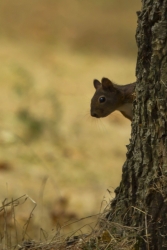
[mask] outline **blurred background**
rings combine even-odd
[[[15,230],[14,237],[21,239],[25,232],[26,237],[36,239],[45,239],[61,229],[64,233],[75,230],[85,224],[85,220],[64,227],[62,226],[80,218],[99,213],[102,206],[106,205],[113,196],[113,190],[118,186],[121,179],[122,166],[126,158],[126,146],[129,142],[131,127],[130,122],[119,113],[115,112],[107,118],[97,119],[90,117],[90,100],[94,93],[93,79],[107,77],[119,84],[129,83],[135,81],[135,70],[137,51],[135,39],[135,34],[137,23],[136,11],[140,10],[141,6],[140,0],[83,0],[14,0],[0,1],[0,149],[0,200],[5,209],[0,210],[0,231],[1,239],[4,239],[4,227],[8,238]],[[31,217],[33,209],[33,216],[28,224],[27,220]],[[5,204],[9,203],[7,210]],[[11,203],[12,199],[17,201]]]

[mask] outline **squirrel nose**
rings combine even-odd
[[[92,112],[91,111],[91,116],[94,117],[99,118],[99,117],[96,113]]]

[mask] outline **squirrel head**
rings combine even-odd
[[[96,91],[91,101],[91,116],[98,118],[107,116],[111,113],[113,112],[122,104],[124,96],[123,96],[122,92],[118,89],[116,84],[115,84],[107,78],[102,78],[101,82],[99,82],[96,78],[93,82]]]

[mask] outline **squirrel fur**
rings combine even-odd
[[[93,83],[96,90],[91,100],[91,111],[90,109],[91,116],[98,118],[105,117],[107,116],[116,110],[120,111],[123,115],[124,116],[130,120],[132,120],[133,113],[132,112],[132,105],[134,98],[135,94],[134,94],[136,83],[136,82],[124,85],[118,85],[114,83],[107,78],[102,78],[101,82],[95,79]]]

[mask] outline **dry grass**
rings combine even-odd
[[[82,250],[95,249],[111,249],[115,250],[118,249],[127,250],[136,248],[138,246],[139,240],[138,234],[141,230],[141,228],[124,226],[120,224],[112,222],[107,221],[105,218],[106,213],[108,213],[111,204],[105,202],[105,209],[101,212],[95,215],[88,216],[75,221],[67,223],[66,225],[57,227],[55,230],[48,234],[49,233],[41,228],[39,232],[39,236],[38,241],[30,238],[30,231],[31,233],[30,225],[37,205],[31,198],[24,194],[23,196],[11,201],[4,200],[0,209],[1,223],[1,227],[4,222],[4,228],[3,235],[1,235],[1,249],[18,249],[22,250],[33,249],[63,249],[61,250],[70,249],[78,249]],[[29,201],[33,204],[33,206],[23,227],[22,231],[19,230],[19,224],[17,218],[17,213],[22,205],[23,205]],[[74,224],[76,229],[63,235],[64,228],[69,226]],[[81,221],[84,221],[84,226],[79,227]],[[14,230],[10,230],[13,225]],[[86,229],[86,233],[84,233],[84,228]],[[100,223],[102,225],[99,227]]]
[[[1,36],[0,57],[0,79],[1,85],[0,98],[1,102],[0,113],[0,201],[15,199],[25,194],[32,198],[18,208],[17,219],[21,233],[35,204],[38,204],[33,212],[33,218],[29,226],[29,239],[38,239],[41,231],[51,234],[52,229],[56,230],[58,224],[62,225],[69,220],[75,220],[81,217],[99,213],[103,197],[108,201],[112,198],[106,190],[110,188],[111,192],[118,185],[121,178],[121,169],[125,159],[126,149],[125,145],[129,144],[130,130],[130,122],[117,113],[112,114],[109,118],[97,120],[90,117],[89,113],[90,99],[94,92],[92,81],[96,78],[101,79],[104,75],[119,83],[125,83],[135,81],[135,44],[134,37],[136,22],[135,12],[140,7],[131,2],[131,8],[126,9],[123,0],[118,3],[106,0],[104,5],[101,1],[83,1],[73,1],[67,6],[67,1],[39,1],[26,1],[22,2],[9,0],[0,3]],[[76,224],[72,224],[63,229],[64,233],[76,230]],[[77,227],[83,226],[86,221],[80,221]],[[0,232],[2,236],[5,229],[3,225]],[[7,225],[13,230],[14,225]]]

